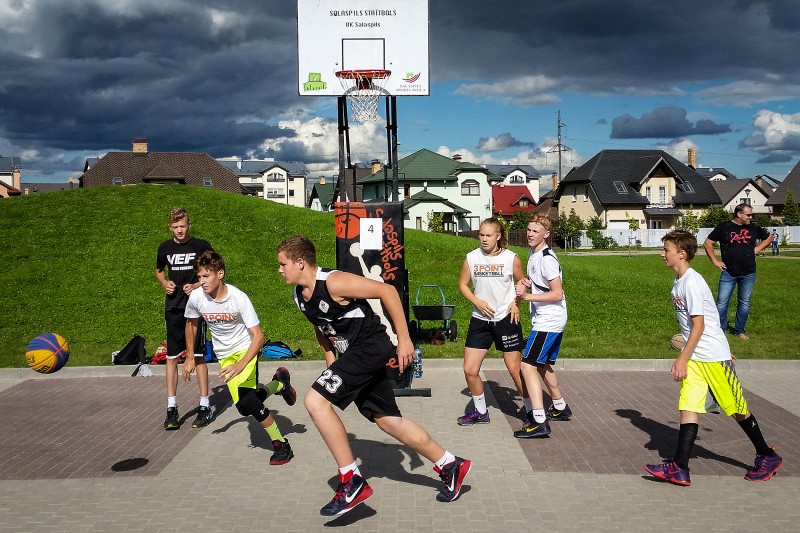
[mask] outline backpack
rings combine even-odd
[[[302,356],[302,350],[293,351],[288,345],[280,341],[272,341],[268,339],[265,343],[262,349],[262,358],[275,360]]]
[[[127,365],[142,364],[146,363],[145,339],[140,335],[136,334],[121,350],[114,355],[112,362],[115,365]]]

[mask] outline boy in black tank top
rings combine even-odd
[[[393,385],[387,374],[387,366],[398,367],[401,372],[410,364],[414,356],[414,348],[410,338],[401,301],[393,286],[350,273],[320,268],[316,263],[316,253],[313,243],[304,236],[294,236],[282,242],[277,249],[279,271],[289,285],[295,285],[294,300],[300,310],[314,326],[317,339],[325,355],[327,366],[306,395],[304,405],[332,454],[339,470],[339,484],[332,500],[319,511],[324,517],[346,513],[371,496],[373,492],[357,467],[344,425],[332,406],[344,409],[353,401],[363,416],[377,424],[380,429],[431,461],[446,487],[437,495],[437,501],[450,502],[459,497],[463,480],[471,468],[471,461],[454,456],[434,441],[423,427],[401,415],[395,400]],[[397,333],[398,345],[396,350],[383,325],[366,300],[379,299],[387,311]]]

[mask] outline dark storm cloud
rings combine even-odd
[[[535,147],[535,143],[521,141],[515,138],[509,133],[503,133],[495,137],[481,137],[476,148],[479,151],[487,153],[500,151],[516,147]]]
[[[666,106],[657,108],[639,118],[626,114],[612,119],[612,129],[610,137],[618,139],[657,138],[674,138],[691,135],[712,135],[731,132],[730,126],[726,124],[717,124],[710,120],[704,119],[698,120],[693,126],[687,119],[687,111],[683,108],[672,106]]]
[[[569,2],[507,2],[500,4],[475,0],[462,0],[455,5],[450,2],[431,2],[431,23],[432,75],[436,81],[483,78],[506,79],[529,75],[541,75],[560,80],[563,89],[625,95],[632,89],[658,91],[669,89],[665,82],[673,84],[703,80],[743,79],[765,81],[778,74],[788,83],[800,79],[794,54],[776,54],[774,50],[794,50],[800,48],[799,15],[796,0],[772,0],[764,2],[724,0],[699,4],[692,0],[662,2],[573,0]],[[718,39],[718,32],[723,29],[728,38]]]
[[[7,41],[0,54],[4,72],[0,87],[0,135],[27,149],[95,150],[112,148],[127,149],[133,136],[147,136],[157,151],[206,151],[215,155],[242,154],[271,136],[292,134],[270,125],[283,110],[298,105],[295,86],[296,72],[292,54],[295,37],[294,6],[286,2],[228,3],[219,7],[209,2],[100,2],[75,0],[68,2],[36,2],[18,21],[21,38]]]

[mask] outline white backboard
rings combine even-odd
[[[387,94],[398,96],[424,96],[430,93],[429,48],[429,0],[390,0],[378,2],[374,0],[297,0],[298,46],[298,90],[300,96],[340,96],[345,92],[334,72],[344,70],[390,70],[391,74],[384,88]]]

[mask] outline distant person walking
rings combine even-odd
[[[737,288],[737,306],[733,334],[744,340],[749,340],[745,327],[749,313],[751,295],[756,279],[756,255],[770,245],[771,241],[769,231],[752,222],[753,212],[751,205],[741,203],[734,208],[733,220],[722,223],[715,227],[704,242],[704,250],[714,266],[721,270],[716,303],[720,318],[721,329],[727,332],[728,320],[728,309],[734,288]],[[719,241],[722,261],[716,257],[713,245]]]
[[[779,242],[780,238],[778,234],[776,229],[773,229],[771,237],[772,247],[772,256],[780,256],[779,246]]]

